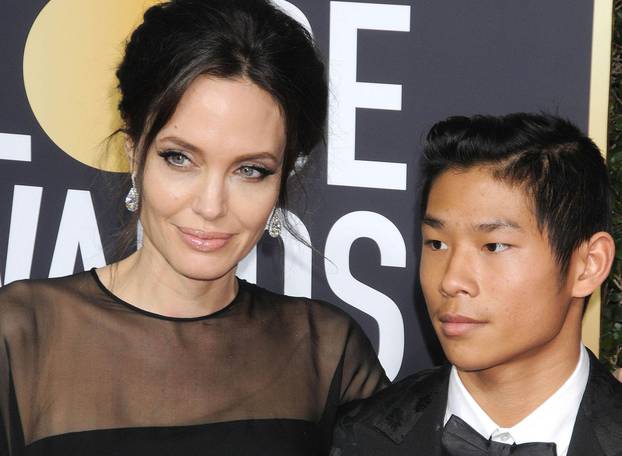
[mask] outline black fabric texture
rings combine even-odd
[[[450,366],[444,366],[417,373],[381,391],[372,398],[356,401],[343,407],[336,425],[331,456],[418,456],[444,456],[441,443],[450,371]],[[587,387],[582,397],[567,456],[622,456],[622,386],[588,349],[590,360],[590,369]]]
[[[314,300],[281,296],[240,280],[238,295],[219,312],[196,318],[171,318],[146,312],[114,296],[100,283],[95,270],[64,278],[16,282],[0,288],[0,456],[43,455],[194,455],[326,455],[338,407],[345,402],[369,396],[389,383],[369,341],[350,317],[332,305]]]

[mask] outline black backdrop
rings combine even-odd
[[[546,110],[566,116],[586,130],[588,117],[593,2],[588,1],[542,0],[429,0],[354,2],[319,0],[290,0],[306,17],[331,69],[331,103],[328,146],[318,149],[305,177],[306,203],[298,201],[292,212],[302,220],[316,252],[312,253],[286,238],[284,251],[265,236],[257,249],[256,268],[250,260],[239,273],[269,288],[324,299],[351,312],[371,337],[390,376],[403,376],[439,361],[436,343],[428,326],[417,278],[419,240],[416,210],[418,183],[417,161],[426,130],[436,121],[451,115]],[[33,112],[24,81],[24,55],[27,38],[39,13],[53,3],[70,5],[72,0],[2,0],[0,4],[0,257],[0,284],[23,278],[61,275],[98,265],[112,258],[122,201],[111,197],[109,185],[121,180],[121,174],[107,173],[81,163],[54,143]],[[68,14],[66,21],[81,20]],[[108,106],[91,106],[94,111]]]

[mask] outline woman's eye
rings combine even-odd
[[[158,154],[166,161],[166,162],[172,166],[177,167],[185,167],[189,165],[190,161],[188,157],[181,152],[171,151],[165,151]]]
[[[506,250],[510,247],[509,246],[508,244],[500,243],[489,243],[484,246],[486,250],[490,252],[495,253],[501,252]]]
[[[243,177],[251,179],[261,179],[269,175],[274,174],[274,172],[266,168],[261,167],[257,166],[252,166],[246,165],[240,167],[238,171]]]
[[[429,240],[431,241],[427,241],[427,243],[430,247],[431,249],[435,251],[440,250],[447,250],[448,246],[443,242],[439,240]]]

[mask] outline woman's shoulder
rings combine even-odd
[[[44,279],[28,279],[16,281],[0,287],[0,328],[17,327],[37,319],[41,315],[49,311],[65,301],[68,296],[74,296],[84,294],[89,272],[84,272],[65,277]]]
[[[255,284],[242,281],[243,286],[253,295],[255,301],[261,305],[273,308],[286,317],[303,319],[320,325],[323,327],[330,326],[336,329],[341,328],[345,331],[352,327],[358,325],[348,313],[337,306],[321,299],[310,298],[302,296],[291,296],[274,292]]]
[[[35,296],[45,296],[49,293],[62,292],[80,292],[88,280],[88,276],[92,274],[90,270],[70,275],[56,278],[30,279],[25,279],[16,281],[1,287],[0,288],[0,305],[5,302],[25,300],[30,300]]]
[[[244,284],[254,297],[253,301],[260,308],[266,309],[266,315],[278,322],[281,334],[290,334],[293,338],[308,337],[313,341],[314,349],[328,359],[338,360],[342,355],[350,361],[354,360],[369,359],[377,363],[375,352],[364,331],[354,319],[345,311],[335,305],[323,300],[304,297],[289,296],[272,292],[256,285]]]

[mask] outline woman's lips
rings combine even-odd
[[[189,246],[195,250],[203,252],[212,252],[224,247],[233,236],[233,234],[216,232],[207,232],[184,227],[178,227],[182,240]]]
[[[462,336],[482,327],[487,323],[484,321],[456,314],[442,314],[439,318],[442,333],[447,337],[457,337]]]

